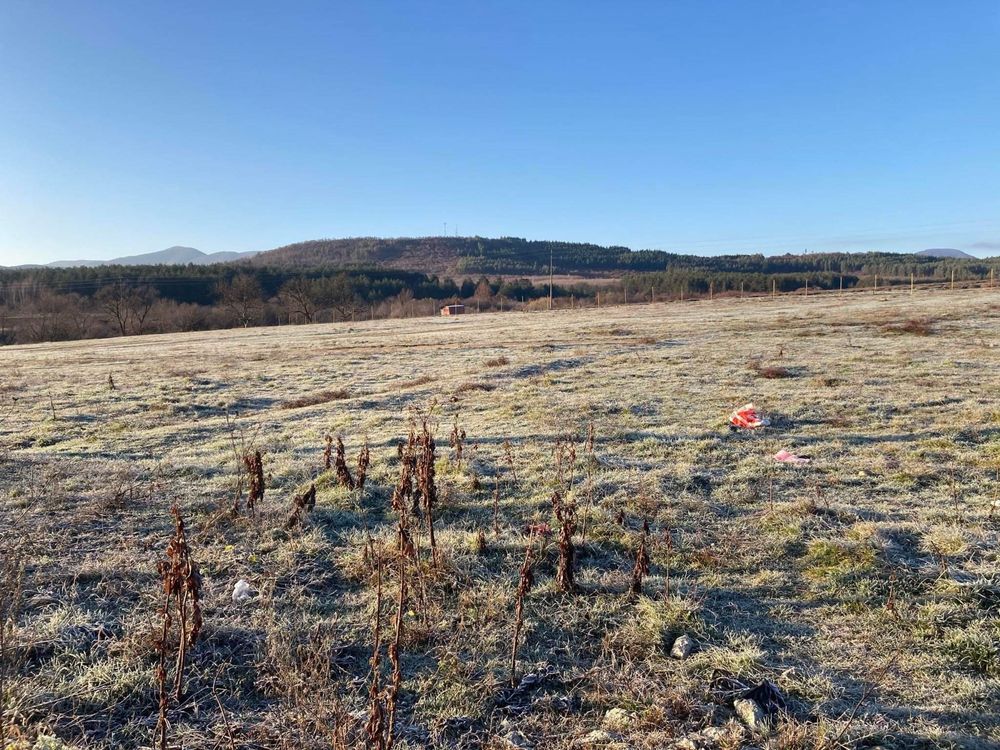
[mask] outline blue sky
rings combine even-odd
[[[994,2],[435,2],[57,2],[5,0],[0,4],[0,264],[131,254],[183,243],[206,251],[259,250],[315,237],[424,235],[450,233],[574,240],[701,253],[961,247],[981,255],[1000,255],[1000,3]]]

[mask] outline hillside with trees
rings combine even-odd
[[[732,293],[761,293],[874,285],[876,277],[882,285],[943,282],[978,283],[1000,268],[999,259],[976,260],[875,252],[767,256],[755,254],[708,257],[578,243],[532,241],[516,238],[322,239],[291,245],[234,262],[205,265],[138,265],[86,267],[0,269],[0,343],[19,343],[245,326],[356,320],[433,314],[442,303],[463,301],[474,310],[514,310],[548,305],[549,288],[544,278],[550,268],[563,279],[551,289],[555,305],[596,304],[598,294],[608,303]]]

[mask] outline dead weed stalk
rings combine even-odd
[[[167,750],[167,741],[169,694],[167,688],[167,665],[171,644],[171,631],[175,617],[178,629],[173,681],[173,694],[175,702],[180,703],[184,696],[184,672],[187,654],[196,642],[203,624],[200,601],[201,579],[197,566],[192,559],[186,536],[185,525],[178,508],[174,505],[172,512],[175,526],[174,533],[166,549],[166,559],[159,563],[158,568],[162,581],[164,598],[161,613],[162,624],[160,636],[155,643],[159,658],[155,674],[159,692],[159,714],[156,731],[160,750]]]

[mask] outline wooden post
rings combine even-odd
[[[772,299],[775,298],[776,294],[776,280],[772,278],[772,288],[771,295]]]
[[[952,291],[954,290],[955,286],[955,270],[953,267],[951,274],[951,283],[950,287]]]
[[[627,283],[623,281],[624,297],[624,302],[627,306],[628,302],[628,294]]]
[[[503,297],[504,296],[500,295],[500,312],[503,312]]]
[[[710,281],[710,301],[714,299],[714,281]]]
[[[878,280],[877,273],[875,273],[874,276],[874,283],[873,294],[877,294],[878,288]]]
[[[839,291],[842,296],[843,290],[843,276],[841,273],[839,280]]]
[[[912,296],[914,292],[914,274],[911,270],[910,291],[910,295]]]
[[[740,298],[742,299],[744,296],[744,283],[745,282],[741,281],[740,288]]]
[[[994,275],[995,269],[991,266],[990,273],[990,288],[994,288]]]
[[[596,301],[597,307],[599,310],[600,306],[600,293],[599,290],[596,294]]]
[[[805,283],[805,296],[808,296],[809,290],[809,283],[808,278],[806,278]]]

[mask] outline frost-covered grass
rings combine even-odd
[[[1000,740],[1000,581],[997,576],[1000,517],[1000,291],[704,301],[700,302],[168,335],[0,348],[0,531],[8,556],[20,555],[26,566],[13,647],[7,658],[5,725],[22,746],[135,747],[151,744],[156,715],[152,642],[159,607],[156,567],[170,534],[169,508],[176,501],[189,523],[191,548],[204,576],[205,629],[190,661],[188,702],[171,713],[171,738],[188,748],[235,747],[330,747],[335,724],[364,722],[374,594],[367,542],[388,550],[395,537],[389,498],[399,470],[396,447],[412,419],[428,418],[438,444],[440,566],[424,572],[406,611],[398,746],[511,747],[513,731],[538,747],[570,747],[601,726],[605,711],[621,707],[632,717],[608,736],[620,746],[657,748],[712,727],[721,746],[820,747],[860,742],[905,747],[987,746]],[[548,499],[556,486],[555,445],[569,436],[578,454],[567,481],[588,535],[577,534],[579,594],[561,595],[554,584],[555,543],[545,550],[527,606],[520,669],[553,668],[522,712],[504,709],[515,591],[528,523],[557,525]],[[791,713],[768,738],[750,735],[708,691],[714,670],[775,683],[790,701]],[[260,519],[227,516],[237,485],[234,447],[263,449],[268,485]],[[321,469],[325,434],[342,435],[352,462],[366,437],[374,457],[365,494],[348,492]],[[650,520],[651,571],[640,599],[625,596],[643,519]],[[750,400],[772,417],[772,426],[756,434],[730,434],[727,413]],[[283,529],[293,496],[317,480],[318,505],[302,529]],[[699,649],[684,661],[669,658],[671,641],[683,632],[695,638]],[[256,601],[236,607],[229,595],[240,577],[260,591]],[[461,465],[447,445],[455,418],[468,435]],[[779,465],[768,458],[780,448],[813,457],[806,466]],[[387,572],[384,629],[390,628],[395,581]],[[591,422],[597,437],[591,478],[584,441]],[[493,487],[500,479],[499,534],[493,531]],[[511,443],[517,482],[507,467],[503,441]]]

